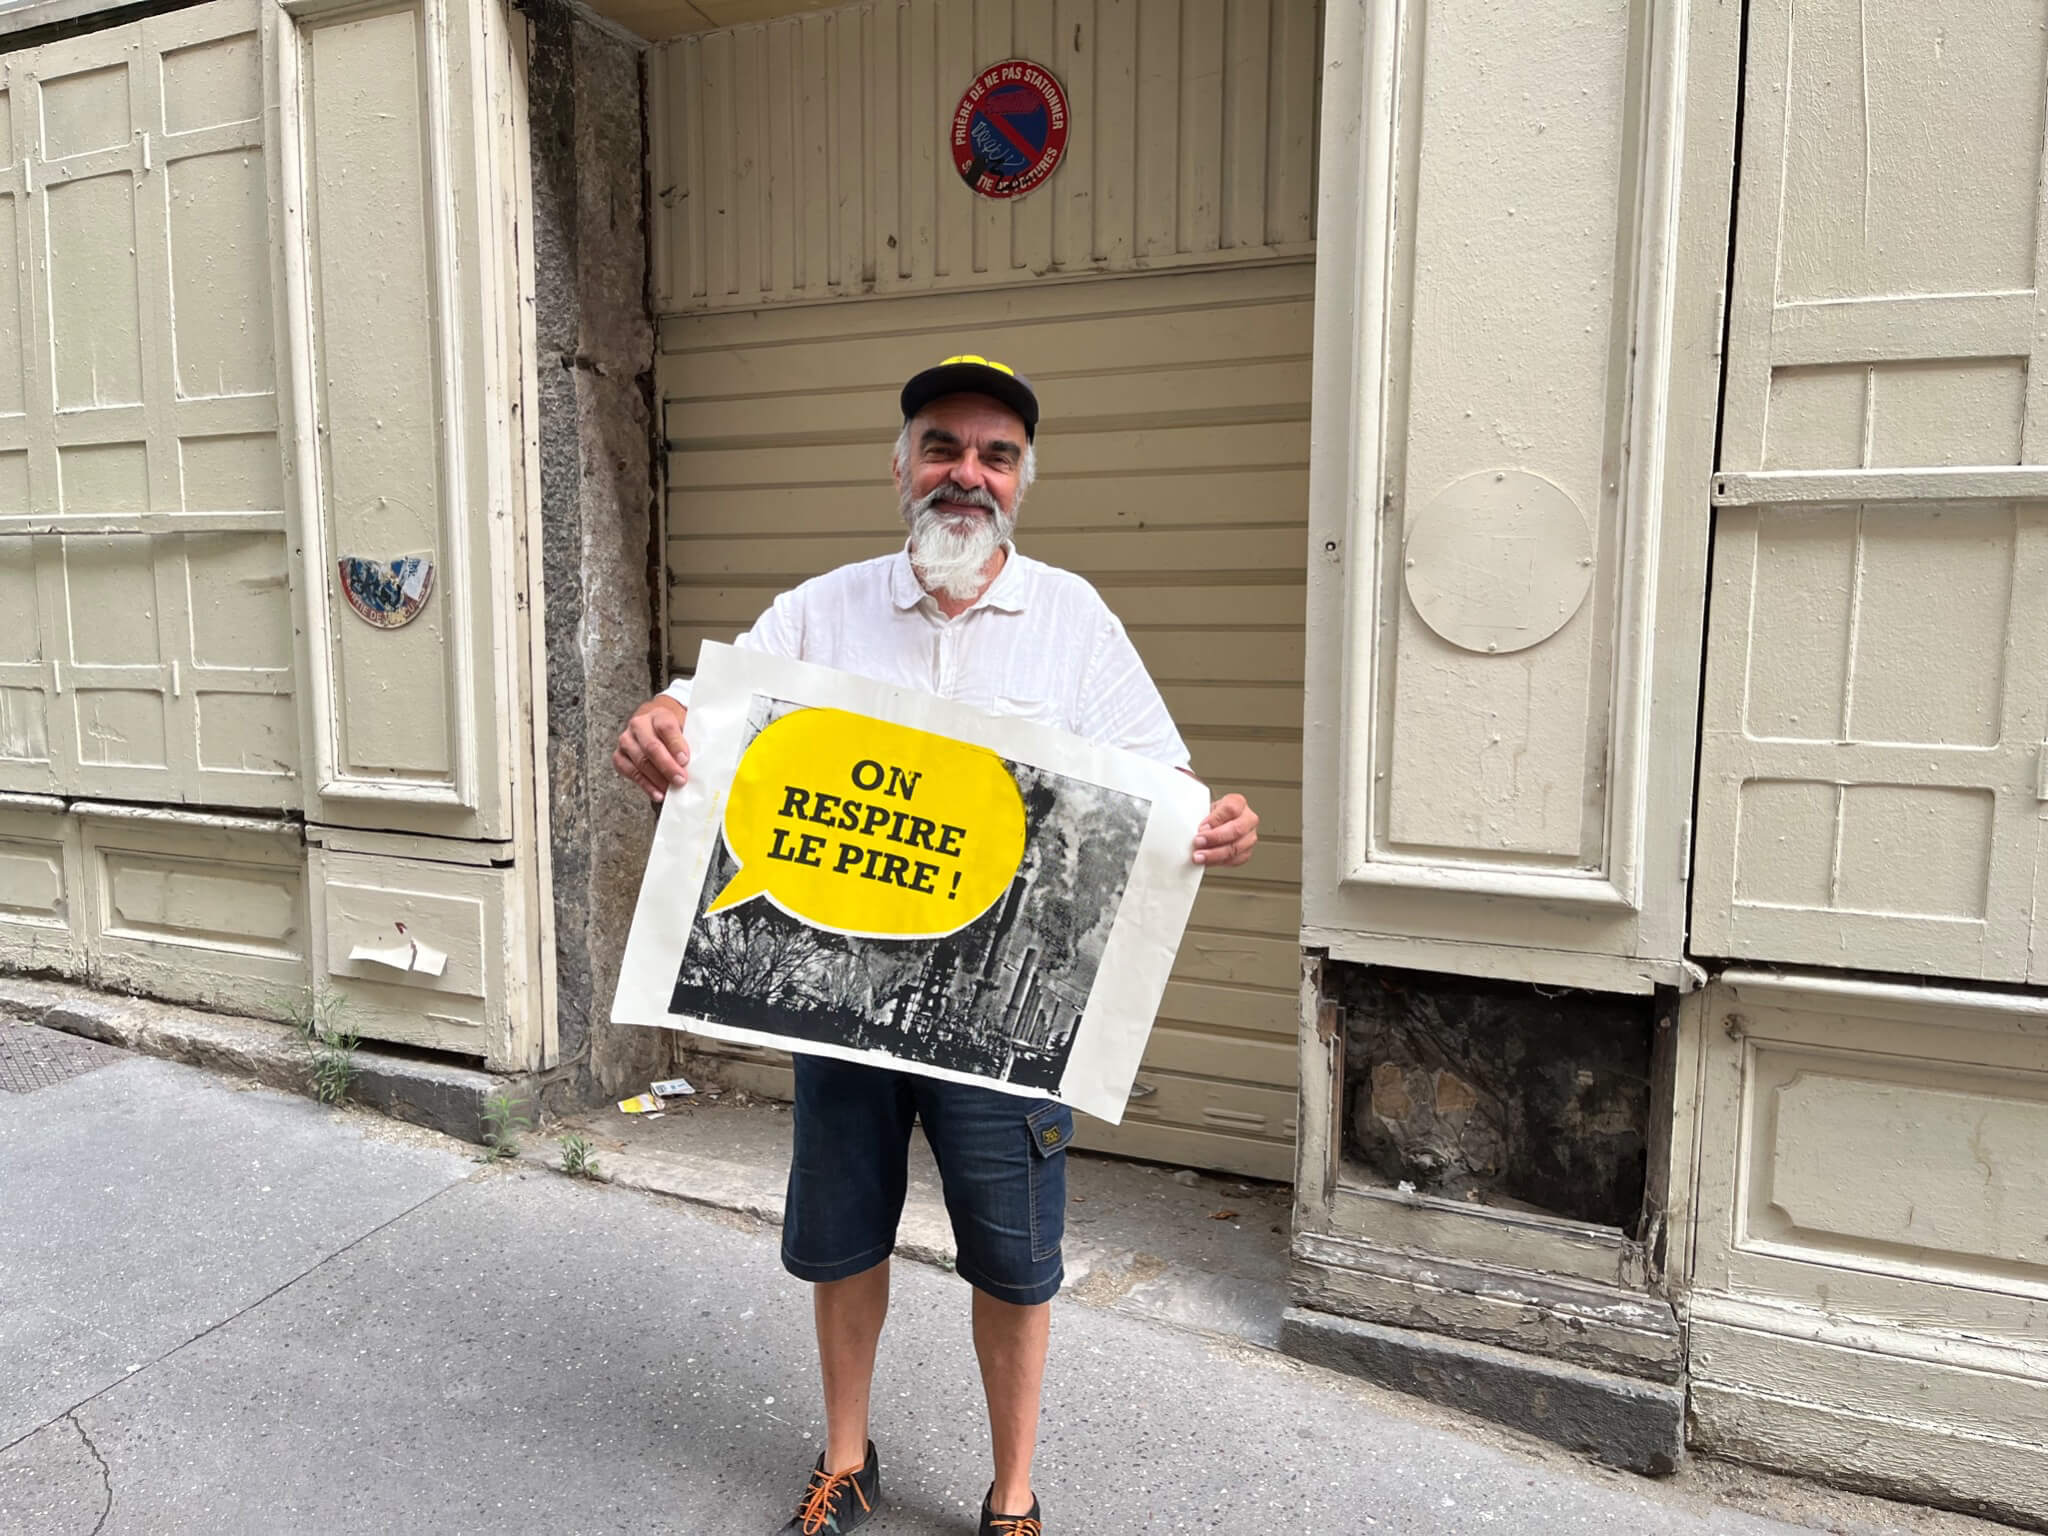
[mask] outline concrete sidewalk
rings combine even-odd
[[[0,1097],[0,1532],[32,1536],[117,1536],[177,1532],[762,1532],[777,1529],[820,1439],[806,1293],[778,1268],[774,1227],[761,1217],[568,1178],[527,1164],[480,1166],[471,1147],[358,1110],[337,1110],[202,1071],[97,1047]],[[1852,1532],[1862,1536],[1961,1536],[1987,1525],[1720,1470],[1645,1483],[1240,1343],[1158,1320],[1182,1304],[1213,1318],[1253,1312],[1274,1197],[1104,1163],[1076,1180],[1157,1180],[1155,1224],[1104,1216],[1089,1271],[1057,1306],[1039,1485],[1053,1532]],[[877,1536],[969,1531],[987,1472],[963,1285],[936,1265],[900,1262],[874,1409],[888,1502]],[[719,1109],[650,1139],[701,1136],[725,1149],[724,1176],[759,1192],[767,1164],[740,1149],[776,1138],[774,1114]],[[1132,1260],[1190,1221],[1204,1244],[1149,1267]],[[620,1172],[662,1149],[621,1139],[597,1155]]]

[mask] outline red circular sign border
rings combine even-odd
[[[1062,160],[1072,121],[1063,85],[1049,69],[1029,59],[1012,58],[984,68],[957,103],[950,128],[954,168],[973,193],[994,200],[1009,200],[1029,194],[1047,180]],[[1022,83],[1038,91],[1047,103],[1049,128],[1046,143],[1033,164],[1015,178],[999,178],[985,173],[972,183],[966,180],[973,158],[969,133],[978,103],[994,86]]]

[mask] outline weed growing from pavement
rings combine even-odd
[[[343,1029],[323,1028],[317,1037],[310,1070],[314,1095],[322,1104],[339,1105],[346,1102],[360,1070],[354,1058],[359,1041],[355,1033]]]
[[[337,1030],[340,1017],[347,1005],[347,999],[337,993],[309,987],[299,993],[274,997],[272,1003],[282,1017],[310,1043],[318,1044],[329,1034]]]
[[[532,1129],[533,1121],[524,1112],[524,1103],[500,1092],[487,1098],[483,1112],[483,1139],[486,1150],[480,1161],[491,1163],[507,1161],[517,1156],[519,1149],[518,1133]]]
[[[578,1134],[571,1133],[558,1139],[562,1155],[561,1170],[570,1176],[596,1180],[600,1176],[597,1160],[592,1154],[591,1144],[586,1138]]]
[[[341,1021],[348,1002],[341,994],[309,986],[300,992],[272,997],[272,1005],[301,1037],[301,1043],[310,1054],[307,1069],[308,1083],[315,1098],[325,1105],[345,1104],[361,1071],[355,1059],[360,1036]]]

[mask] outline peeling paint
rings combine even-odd
[[[35,690],[19,688],[0,688],[0,758],[17,761],[44,762],[49,760],[46,707],[43,696]]]

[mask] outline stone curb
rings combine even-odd
[[[229,1072],[287,1092],[309,1094],[309,1055],[305,1039],[291,1026],[264,1020],[210,1013],[153,1000],[94,991],[67,984],[0,975],[0,1014],[148,1055]],[[349,1100],[401,1120],[427,1127],[469,1142],[481,1142],[485,1104],[495,1094],[520,1091],[521,1080],[452,1065],[361,1048],[354,1055],[358,1073]]]
[[[784,1221],[785,1193],[782,1183],[770,1172],[754,1166],[696,1156],[686,1163],[624,1151],[602,1150],[597,1154],[597,1181],[745,1216],[779,1228]],[[925,1199],[915,1189],[906,1196],[894,1256],[952,1271],[956,1262],[956,1247],[943,1202]],[[536,1132],[522,1141],[519,1160],[523,1165],[562,1173],[555,1131]],[[1068,1267],[1070,1282],[1078,1273],[1070,1255]]]
[[[1262,1349],[1277,1349],[1277,1337],[1247,1327],[1210,1290],[1214,1278],[1151,1254],[1077,1237],[1070,1232],[1064,1250],[1063,1295],[1086,1305],[1113,1309],[1196,1333]],[[768,1166],[692,1154],[687,1160],[647,1155],[616,1147],[598,1147],[596,1181],[730,1213],[780,1228],[785,1213],[785,1171],[780,1163]],[[953,1272],[957,1264],[957,1246],[942,1195],[913,1181],[906,1193],[893,1257]],[[559,1136],[589,1128],[573,1120],[555,1123],[522,1137],[518,1162],[562,1176]],[[1162,1305],[1162,1290],[1186,1299],[1181,1307]],[[1141,1287],[1152,1287],[1151,1305],[1131,1295]]]
[[[1333,1314],[1293,1306],[1283,1315],[1280,1347],[1288,1355],[1534,1435],[1632,1472],[1657,1477],[1669,1476],[1683,1459],[1685,1394],[1683,1388],[1614,1375],[1481,1343],[1409,1329],[1385,1327]]]

